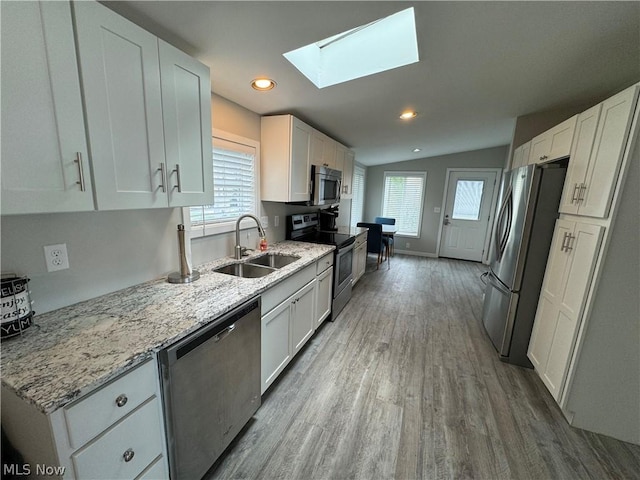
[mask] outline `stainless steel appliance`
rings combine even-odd
[[[339,203],[342,179],[342,173],[341,171],[321,166],[312,165],[311,174],[311,203],[318,206],[329,205]]]
[[[490,255],[490,271],[483,275],[487,279],[482,319],[486,330],[501,359],[507,363],[533,368],[526,355],[556,219],[566,171],[566,162],[546,165],[529,165],[504,173],[499,203],[500,209],[496,219]]]
[[[353,252],[355,236],[336,232],[319,230],[319,213],[314,213],[287,216],[287,239],[299,241],[332,245],[336,246],[334,257],[333,295],[331,321],[337,316],[351,298],[352,288],[352,274]]]
[[[173,480],[202,478],[259,407],[261,402],[260,387],[261,326],[260,317],[260,298],[256,298],[235,309],[171,346],[161,351],[159,356],[168,443],[170,473]]]

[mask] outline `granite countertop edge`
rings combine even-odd
[[[163,277],[33,317],[35,324],[23,336],[3,341],[1,350],[2,386],[33,405],[45,414],[49,414],[109,382],[128,370],[140,365],[160,350],[172,344],[303,269],[334,250],[334,246],[290,241],[284,241],[270,246],[268,253],[298,255],[300,259],[268,275],[258,278],[243,278],[213,272],[213,269],[235,262],[232,257],[224,257],[195,267],[202,277],[195,282],[187,284],[170,284]],[[241,261],[247,262],[265,253],[256,251]]]

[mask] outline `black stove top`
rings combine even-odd
[[[331,245],[339,247],[347,246],[355,241],[355,237],[346,234],[342,234],[334,232],[322,231],[315,231],[294,239],[297,241]]]
[[[343,234],[332,231],[319,230],[318,213],[311,213],[309,214],[302,214],[292,215],[287,217],[287,239],[305,242],[330,245],[334,245],[340,248],[345,247],[355,242],[355,237],[347,234]]]

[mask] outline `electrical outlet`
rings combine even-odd
[[[405,248],[409,249],[410,247],[410,242],[406,242],[406,247]]]
[[[279,225],[279,216],[275,215],[277,216],[274,216],[274,227],[278,227]]]
[[[435,214],[436,212],[436,214],[441,212],[441,208],[439,207],[434,207],[434,209],[433,210]]]
[[[260,221],[262,225],[263,228],[268,228],[269,224],[269,217],[267,216],[261,216]]]
[[[56,244],[58,245],[43,246],[44,250],[45,260],[48,272],[51,272],[70,268],[66,244]]]

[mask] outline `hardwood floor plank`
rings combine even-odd
[[[396,479],[400,480],[465,478],[482,479],[640,479],[640,447],[571,427],[534,371],[500,362],[481,322],[483,286],[479,278],[485,267],[476,263],[442,259],[421,258],[398,255],[393,257],[391,269],[370,267],[354,289],[352,299],[335,321],[323,325],[263,397],[262,408],[209,473],[208,479]]]

